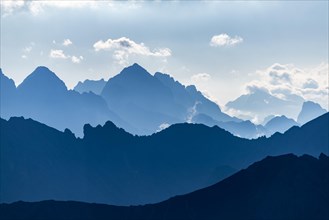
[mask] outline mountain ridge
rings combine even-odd
[[[311,219],[320,220],[329,218],[328,206],[329,202],[328,191],[329,177],[328,172],[329,159],[327,155],[321,154],[318,159],[308,155],[299,156],[289,154],[273,157],[267,157],[257,162],[229,177],[211,186],[183,195],[173,197],[163,202],[141,206],[117,206],[101,204],[76,202],[70,201],[63,202],[51,200],[31,203],[21,201],[9,204],[0,204],[1,213],[3,218],[30,219],[33,215],[33,219],[80,219],[121,219],[125,220],[142,219],[186,219],[190,220],[199,219],[270,219]],[[57,209],[58,213],[55,217],[50,210]]]

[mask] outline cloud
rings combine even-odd
[[[71,40],[69,39],[65,39],[62,44],[64,46],[68,46],[72,44],[73,44]]]
[[[171,125],[167,123],[163,123],[160,125],[159,126],[156,132],[160,132],[160,131],[165,129],[169,127]]]
[[[69,59],[73,62],[72,63],[78,64],[82,62],[81,61],[85,58],[84,57],[80,55],[81,56],[70,55],[66,55],[63,50],[57,50],[51,49],[49,55],[50,58],[59,59]]]
[[[246,84],[245,87],[248,93],[252,93],[256,89],[260,89],[265,90],[269,93],[277,97],[281,98],[285,100],[296,101],[298,97],[306,100],[310,100],[318,103],[322,105],[323,107],[328,108],[328,100],[329,96],[328,87],[328,63],[322,63],[316,67],[307,69],[303,69],[299,68],[292,64],[288,64],[284,65],[276,63],[269,67],[265,69],[257,71],[255,75],[256,79]]]
[[[195,83],[202,81],[206,82],[207,81],[211,79],[211,75],[207,73],[200,73],[193,75],[191,78],[192,82],[196,82]]]
[[[193,118],[196,114],[197,116],[197,105],[198,105],[202,103],[198,101],[196,101],[193,106],[188,109],[188,113],[186,121],[187,123],[191,123],[193,122]]]
[[[70,57],[66,55],[65,55],[63,50],[55,50],[51,49],[49,56],[52,58],[59,59],[66,59]]]
[[[75,57],[77,56],[72,56],[71,59],[73,63],[79,63],[84,59],[83,56]]]
[[[29,45],[22,49],[23,53],[21,56],[23,59],[27,59],[29,54],[30,54],[32,50],[35,45],[34,41],[33,43],[32,41]]]
[[[210,44],[210,46],[216,47],[227,46],[233,46],[243,42],[243,38],[239,36],[230,37],[228,34],[224,33],[222,34],[213,36],[211,39]]]
[[[109,39],[105,41],[100,40],[100,41],[95,42],[93,46],[96,52],[104,50],[105,51],[114,51],[113,56],[113,58],[117,60],[119,64],[126,64],[128,61],[130,55],[140,55],[144,56],[163,57],[167,57],[171,56],[172,52],[169,48],[160,48],[154,49],[152,50],[143,43],[137,43],[130,39],[126,37],[120,37],[122,38],[114,39]]]
[[[15,11],[23,10],[28,11],[33,15],[35,16],[43,12],[45,8],[49,7],[58,8],[81,8],[85,7],[96,8],[98,7],[97,1],[92,1],[84,0],[86,1],[78,0],[65,1],[59,0],[51,0],[47,1],[33,0],[5,0],[0,2],[2,9],[4,17],[11,14]]]

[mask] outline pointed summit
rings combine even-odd
[[[136,63],[134,63],[134,64],[123,69],[118,75],[126,75],[131,74],[137,76],[150,77],[152,76],[148,71],[138,64]]]
[[[27,90],[31,91],[32,90],[40,92],[45,91],[51,91],[56,92],[65,91],[68,89],[67,88],[62,80],[53,72],[46,67],[42,66],[39,66],[27,77],[24,80],[18,87],[19,90]]]

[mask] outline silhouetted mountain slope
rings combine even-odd
[[[124,121],[114,113],[109,110],[107,104],[102,97],[91,93],[87,93],[79,94],[78,92],[67,89],[63,81],[58,78],[52,71],[45,67],[38,67],[15,89],[11,89],[7,87],[1,87],[1,91],[4,90],[1,94],[2,105],[1,110],[1,117],[8,119],[10,116],[23,116],[27,118],[32,118],[60,130],[64,130],[65,128],[69,128],[76,134],[80,136],[82,135],[82,129],[84,124],[89,123],[93,125],[104,124],[107,120],[111,120],[121,127],[131,128],[129,130],[134,130],[128,123]],[[10,97],[5,96],[11,93]],[[2,74],[1,79],[5,78]],[[9,80],[0,80],[6,82]]]
[[[92,92],[98,95],[100,95],[103,89],[106,84],[106,81],[103,79],[99,79],[101,80],[86,80],[82,82],[78,82],[78,83],[74,88],[74,90],[80,93],[88,92]]]
[[[254,140],[250,140],[238,138],[215,126],[211,128],[197,124],[177,124],[150,136],[134,136],[117,127],[109,121],[103,126],[92,127],[88,125],[84,126],[85,138],[76,140],[69,131],[61,132],[32,120],[28,120],[21,118],[13,118],[8,121],[1,119],[1,156],[1,188],[2,192],[0,198],[2,202],[11,202],[19,200],[34,201],[50,199],[63,200],[72,200],[122,205],[151,203],[160,201],[175,195],[184,194],[209,185],[209,180],[215,181],[213,173],[220,167],[226,166],[236,169],[241,169],[268,155],[278,155],[288,153],[318,155],[322,152],[328,154],[328,119],[328,113],[300,127],[293,127],[284,134],[276,134],[269,138],[261,138]]]
[[[327,112],[326,110],[322,108],[319,104],[309,101],[305,102],[304,102],[301,110],[298,116],[297,121],[300,124],[304,124],[309,121],[314,119],[314,118],[318,117],[323,114]]]
[[[195,123],[203,124],[211,127],[216,125],[231,133],[236,136],[250,139],[252,138],[256,138],[262,136],[264,136],[269,133],[267,131],[263,126],[254,124],[248,120],[239,122],[233,121],[224,122],[215,120],[209,116],[204,114],[197,114],[192,118],[192,122]]]
[[[218,105],[204,97],[200,92],[196,90],[195,86],[190,86],[186,87],[176,81],[167,74],[157,73],[153,76],[137,63],[122,70],[120,73],[109,80],[103,90],[102,95],[107,102],[111,110],[127,121],[135,127],[140,128],[138,134],[151,134],[157,131],[164,124],[172,124],[185,122],[190,120],[196,112],[200,112],[210,115],[220,121],[240,121],[239,119],[231,117],[221,112]]]
[[[10,112],[11,110],[16,109],[16,87],[14,81],[3,74],[1,67],[0,70],[0,107],[1,117],[7,118],[11,116],[11,113],[16,113],[14,112]]]
[[[286,131],[290,128],[294,126],[299,126],[299,124],[295,121],[292,119],[288,118],[285,116],[276,116],[266,123],[265,128],[267,129],[268,135],[269,136],[276,132],[284,133]]]
[[[284,115],[290,118],[297,118],[297,115],[304,101],[302,97],[295,95],[291,100],[286,100],[276,97],[272,95],[267,91],[260,89],[254,88],[249,94],[242,95],[236,99],[227,103],[226,106],[227,108],[239,111],[242,113],[245,112],[245,113],[252,112],[254,116],[257,116],[258,120],[261,121],[267,116],[271,114],[274,115]]]
[[[191,220],[198,219],[210,220],[215,219],[251,219],[256,220],[260,219],[277,220],[294,219],[307,220],[311,219],[318,220],[324,220],[329,218],[329,192],[328,188],[329,180],[329,174],[328,170],[329,162],[328,156],[321,154],[319,159],[306,155],[300,157],[290,154],[274,157],[268,157],[259,162],[255,163],[247,168],[216,184],[189,194],[175,197],[163,202],[151,205],[123,207],[98,204],[92,204],[77,202],[68,202],[46,201],[32,203],[22,202],[17,202],[10,204],[0,204],[1,219],[36,219],[101,219],[143,220],[152,219],[164,219],[168,220],[181,219]]]
[[[224,121],[222,122],[230,121],[234,121],[238,122],[243,121],[237,118],[231,117],[222,112],[217,104],[211,101],[205,97],[203,95],[200,91],[197,91],[196,87],[192,85],[186,87],[167,74],[159,73],[161,72],[156,72],[154,77],[158,79],[166,86],[170,89],[173,95],[176,102],[184,106],[185,109],[191,110],[195,106],[194,112],[188,112],[191,114],[204,114],[209,116],[219,121]],[[193,115],[188,115],[188,117],[193,117]]]

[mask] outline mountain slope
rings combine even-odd
[[[215,126],[211,128],[203,125],[193,124],[176,124],[154,135],[140,137],[132,135],[116,127],[113,123],[109,122],[102,126],[93,127],[85,124],[84,139],[76,139],[69,131],[61,132],[34,121],[21,118],[13,118],[8,121],[1,119],[1,153],[0,157],[1,169],[1,189],[5,190],[1,195],[1,202],[11,202],[19,200],[36,201],[49,199],[64,200],[72,200],[123,205],[152,203],[164,200],[175,195],[184,194],[207,186],[219,180],[213,179],[215,171],[222,167],[229,167],[238,170],[247,166],[269,155],[279,155],[287,153],[318,155],[322,152],[328,154],[328,125],[329,115],[328,113],[300,127],[293,127],[283,134],[278,133],[268,138],[261,138],[254,140],[250,140],[238,138]],[[66,140],[67,135],[70,139]]]
[[[220,121],[242,121],[236,118],[233,118],[223,113],[217,105],[206,98],[193,86],[185,87],[167,74],[157,73],[153,76],[142,67],[137,64],[135,64],[124,69],[117,75],[109,80],[103,90],[102,95],[107,102],[111,110],[112,110],[122,118],[128,121],[135,127],[140,128],[140,135],[151,134],[158,131],[162,124],[172,124],[185,122],[190,120],[196,112],[199,112],[210,115]]]
[[[299,126],[299,124],[292,119],[288,118],[285,116],[276,116],[266,123],[265,128],[267,129],[268,135],[269,136],[276,132],[284,133],[286,131],[290,128],[294,126]]]
[[[304,124],[309,121],[314,119],[315,118],[320,116],[321,115],[326,113],[327,111],[320,106],[319,104],[309,101],[305,102],[304,102],[301,110],[298,116],[297,121],[300,124]]]
[[[178,219],[204,219],[208,220],[217,219],[266,219],[270,220],[289,219],[309,219],[320,220],[329,219],[329,193],[328,189],[329,179],[328,169],[329,163],[329,157],[321,153],[319,159],[306,155],[299,157],[289,154],[275,157],[268,157],[216,184],[207,188],[182,196],[178,196],[157,204],[141,206],[122,207],[96,204],[90,204],[75,202],[65,202],[47,201],[32,203],[20,202],[0,205],[2,219],[79,219],[120,219],[124,220],[143,219],[165,219],[169,220]],[[52,210],[56,210],[57,214],[53,215]]]
[[[303,98],[299,97],[300,96],[295,96],[293,100],[285,100],[274,96],[267,91],[260,89],[255,89],[254,87],[253,91],[249,92],[248,94],[242,95],[236,99],[227,103],[226,106],[228,109],[232,109],[239,112],[247,114],[252,112],[254,116],[257,116],[257,118],[260,122],[263,121],[266,116],[271,115],[284,115],[290,118],[297,118],[297,112],[299,112],[303,102],[304,102]]]
[[[101,80],[86,80],[82,82],[78,82],[78,83],[74,88],[74,90],[80,93],[88,92],[92,92],[95,94],[100,95],[103,89],[106,84],[106,81],[103,79],[99,79]]]
[[[8,119],[12,116],[23,116],[27,118],[32,118],[62,131],[66,128],[70,129],[79,136],[81,136],[83,131],[82,130],[84,124],[89,123],[93,125],[103,124],[108,120],[114,121],[118,126],[123,127],[131,128],[129,124],[125,122],[115,114],[109,110],[107,104],[102,97],[99,96],[92,93],[79,94],[78,92],[67,89],[63,81],[58,78],[52,71],[45,67],[37,67],[17,88],[10,89],[6,87],[0,87],[4,90],[3,94],[1,91],[1,98],[4,102],[1,108],[1,117]],[[9,99],[4,96],[10,92],[12,94]]]

